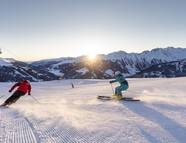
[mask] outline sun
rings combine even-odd
[[[89,45],[88,47],[87,45],[87,49],[86,47],[83,52],[84,52],[87,57],[88,60],[91,61],[95,61],[97,57],[98,53],[98,52],[100,48],[98,48],[98,46],[93,45]]]
[[[94,53],[90,54],[89,53],[88,57],[90,60],[94,60],[96,56],[96,54],[92,54]]]

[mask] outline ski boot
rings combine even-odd
[[[113,94],[115,95],[109,96],[114,99],[115,99],[117,95],[118,94]]]
[[[121,100],[122,99],[122,95],[120,94],[119,93],[116,97],[117,100]]]
[[[116,100],[121,100],[122,99],[122,95],[120,94],[117,94],[113,95],[110,97]]]

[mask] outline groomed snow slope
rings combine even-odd
[[[140,102],[114,101],[102,101],[96,99],[97,95],[112,95],[112,90],[108,80],[67,80],[46,82],[32,83],[32,96],[36,98],[41,104],[38,104],[33,98],[26,95],[18,100],[16,104],[12,105],[8,108],[0,107],[0,142],[5,143],[78,143],[111,143],[109,142],[118,143],[159,143],[161,142],[166,143],[170,142],[179,143],[184,143],[186,139],[186,78],[177,78],[173,79],[128,79],[130,86],[129,90],[122,93],[126,96],[132,96],[140,99]],[[1,95],[0,102],[2,103],[11,95],[8,91],[14,83],[0,83]],[[74,83],[75,89],[71,88],[71,83]],[[118,85],[116,82],[113,87]]]

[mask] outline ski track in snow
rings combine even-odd
[[[29,143],[27,142],[37,143],[37,141],[32,129],[26,119],[16,111],[13,109],[9,110],[8,108],[5,108],[1,107],[3,108],[1,114],[0,133],[1,131],[0,140],[1,142],[6,143],[11,143],[9,142],[16,143],[16,142]]]
[[[140,98],[141,102],[113,101],[104,101],[95,99],[97,95],[104,95],[109,96],[112,92],[111,86],[108,84],[108,80],[70,80],[46,82],[36,83],[32,83],[32,95],[42,104],[39,104],[30,97],[28,96],[21,97],[17,103],[7,108],[0,107],[0,143],[82,143],[143,143],[184,143],[186,139],[186,105],[185,101],[186,97],[185,92],[186,78],[177,78],[175,79],[129,79],[130,89],[126,92],[124,92],[125,96],[132,96],[136,98]],[[6,96],[0,98],[2,103],[9,95],[5,94],[13,84],[7,83],[0,83],[0,87]],[[70,86],[73,81],[75,87],[73,90]],[[119,84],[112,84],[115,87]]]

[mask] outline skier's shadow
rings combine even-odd
[[[176,122],[159,112],[152,108],[145,105],[146,104],[142,102],[132,103],[125,103],[127,102],[123,103],[122,104],[134,113],[135,113],[144,118],[154,123],[159,124],[162,128],[173,136],[177,141],[182,142],[186,140],[186,134],[185,136],[186,131],[186,127],[181,126],[180,124]],[[147,134],[144,134],[147,140],[150,140],[148,141],[152,142],[152,140],[154,140],[155,141],[152,137],[152,135],[145,133]],[[144,130],[142,133],[145,132]],[[170,108],[171,110],[171,105]],[[172,108],[173,110],[173,107]]]

